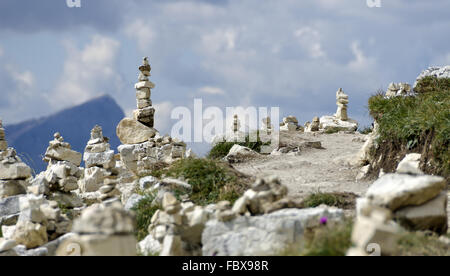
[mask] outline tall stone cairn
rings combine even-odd
[[[2,124],[2,120],[0,118],[0,151],[5,151],[8,147],[7,140],[6,142],[5,135],[5,131]]]
[[[154,126],[154,116],[155,110],[152,106],[151,95],[151,90],[156,86],[149,79],[151,68],[147,56],[143,60],[143,65],[139,67],[140,73],[138,78],[138,82],[135,84],[137,105],[137,109],[133,113],[135,120],[151,128],[155,127]]]
[[[349,104],[348,95],[345,94],[342,88],[338,88],[340,89],[336,92],[337,105],[338,107],[335,117],[336,115],[336,118],[343,121],[347,121],[348,119],[347,108],[348,102]]]

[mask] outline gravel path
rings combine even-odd
[[[283,184],[287,186],[292,196],[303,196],[317,191],[324,192],[352,192],[359,195],[363,195],[371,184],[371,181],[356,181],[358,170],[349,166],[347,160],[356,154],[362,146],[365,136],[360,134],[343,134],[345,133],[331,134],[300,133],[284,133],[280,139],[284,143],[296,143],[308,141],[321,141],[323,149],[315,149],[311,148],[303,150],[297,156],[290,154],[263,156],[244,163],[237,164],[233,167],[242,172],[257,177],[267,177],[275,175],[280,178]]]

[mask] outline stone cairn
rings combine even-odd
[[[176,139],[172,139],[169,135],[161,136],[156,129],[153,128],[154,124],[154,115],[155,111],[150,100],[151,90],[155,85],[149,79],[151,68],[148,62],[148,58],[144,58],[143,65],[139,67],[140,73],[138,79],[139,82],[135,84],[138,109],[134,111],[134,119],[124,118],[117,127],[117,135],[122,143],[118,149],[120,154],[121,162],[127,169],[138,175],[155,169],[155,165],[160,162],[171,163],[176,160],[186,157],[186,144]]]
[[[336,93],[336,97],[337,111],[333,116],[322,116],[319,123],[320,131],[334,131],[332,132],[341,131],[346,131],[353,132],[357,130],[358,126],[358,122],[349,118],[347,112],[348,108],[349,98],[347,94],[346,95],[341,87]]]
[[[54,192],[69,193],[78,189],[78,180],[82,177],[83,172],[79,167],[81,163],[82,154],[71,149],[70,143],[64,142],[64,140],[60,133],[54,133],[54,140],[50,141],[43,160],[48,163],[47,170],[36,177],[33,184],[36,195],[41,193],[40,192],[46,191]],[[48,189],[44,187],[48,185]]]
[[[262,119],[262,125],[261,130],[266,133],[262,133],[264,134],[271,135],[273,130],[273,127],[270,116]]]
[[[223,222],[231,221],[241,216],[255,216],[274,212],[286,208],[298,208],[302,206],[302,202],[296,199],[286,197],[288,192],[287,187],[283,186],[278,179],[263,180],[259,178],[245,194],[232,205],[229,201],[224,201],[209,205],[205,207],[197,206],[189,201],[179,202],[172,193],[166,192],[163,197],[162,204],[163,210],[158,210],[154,215],[148,228],[149,234],[143,241],[139,243],[138,247],[142,253],[147,255],[154,254],[158,254],[162,256],[198,256],[202,254],[202,233],[208,221],[215,220]]]
[[[297,118],[291,115],[292,116],[290,116],[283,118],[283,122],[281,123],[280,124],[280,131],[297,131],[299,127]]]
[[[447,191],[446,182],[443,177],[426,175],[419,169],[421,154],[408,154],[399,164],[395,173],[385,174],[372,184],[364,197],[357,200],[357,218],[352,235],[352,241],[356,246],[348,251],[347,255],[367,255],[371,244],[380,245],[381,255],[395,255],[397,242],[402,232],[406,230],[413,231],[432,231],[438,234],[446,234],[448,229],[447,214]]]
[[[0,199],[8,197],[26,193],[26,189],[29,184],[26,180],[31,177],[31,168],[21,161],[20,157],[16,155],[16,151],[12,148],[8,148],[7,142],[5,138],[5,131],[2,125],[2,121],[0,119]]]
[[[154,116],[155,110],[152,106],[151,95],[151,90],[155,87],[154,83],[150,82],[149,79],[151,68],[147,56],[143,60],[143,65],[139,67],[140,73],[138,78],[139,82],[135,86],[136,92],[137,106],[137,110],[134,110],[133,115],[134,115],[134,119],[151,128],[155,127],[154,126]]]
[[[125,211],[120,203],[116,202],[106,206],[102,204],[95,204],[83,210],[81,216],[75,220],[72,231],[76,234],[60,244],[55,255],[62,256],[69,256],[75,253],[79,256],[136,256],[136,240],[134,236],[135,224],[135,220],[134,215],[127,211]]]
[[[411,92],[411,85],[407,83],[401,83],[395,84],[397,83],[391,83],[388,88],[386,92],[386,97],[390,97],[403,96],[409,95]]]
[[[342,88],[339,88],[339,89],[336,93],[337,104],[338,108],[336,114],[335,113],[336,118],[343,121],[347,121],[348,119],[347,108],[348,102],[349,104],[348,95],[345,94]]]
[[[312,124],[311,122],[307,122],[305,125],[305,132],[316,132],[320,130],[320,119],[318,117],[314,117],[312,121]]]
[[[236,134],[239,130],[241,126],[240,121],[237,114],[235,114],[233,118],[232,132]]]
[[[84,172],[84,178],[80,180],[79,185],[81,193],[101,192],[99,199],[104,200],[117,196],[119,193],[115,187],[117,182],[118,172],[116,168],[116,163],[114,151],[110,149],[109,139],[103,136],[102,129],[101,127],[97,125],[91,131],[91,137],[85,149],[84,158],[86,168]]]

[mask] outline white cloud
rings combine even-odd
[[[163,102],[162,102],[154,104],[155,112],[155,127],[162,135],[166,134],[170,134],[172,124],[171,117],[171,113],[174,107],[174,106],[171,102],[167,101]]]
[[[69,41],[65,41],[64,43],[68,56],[64,64],[64,70],[55,90],[51,94],[48,99],[53,106],[62,107],[81,103],[94,97],[105,94],[112,94],[120,88],[122,82],[121,78],[116,71],[116,59],[120,45],[118,41],[104,36],[94,35],[90,43],[80,50],[74,47]]]
[[[353,41],[350,46],[352,52],[354,56],[354,60],[351,61],[348,65],[349,69],[353,70],[357,70],[366,69],[374,64],[375,60],[372,58],[366,56],[362,50],[360,46],[360,42],[358,41]]]
[[[8,64],[9,65],[5,65],[5,68],[8,73],[10,78],[15,81],[16,84],[19,89],[24,90],[29,89],[33,87],[35,78],[32,72],[27,70],[25,71],[19,71],[15,66]]]
[[[206,34],[202,36],[202,41],[204,49],[208,51],[213,53],[215,52],[230,51],[235,49],[237,36],[237,31],[233,29],[220,29],[210,33]]]
[[[309,53],[310,57],[315,58],[325,57],[326,53],[323,51],[322,46],[320,42],[320,33],[316,30],[310,27],[303,27],[299,29],[298,29],[294,32],[294,36],[298,39],[298,41],[303,48]]]
[[[146,51],[152,43],[156,38],[156,33],[152,28],[151,24],[148,22],[146,22],[142,19],[138,19],[133,22],[125,27],[124,31],[127,36],[131,38],[136,40],[139,48],[142,51]]]
[[[208,86],[204,86],[199,89],[199,92],[203,94],[216,95],[224,95],[225,93],[226,92],[222,89],[218,87]]]

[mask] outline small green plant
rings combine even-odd
[[[327,129],[326,129],[324,133],[327,134],[334,134],[344,130],[345,129],[343,129],[339,127],[332,127]]]
[[[0,238],[3,238],[2,227],[2,225],[0,225]]]
[[[360,130],[359,132],[362,134],[366,135],[372,132],[372,128],[367,126],[361,129]]]
[[[138,241],[143,240],[148,234],[148,228],[151,223],[151,219],[158,209],[162,208],[154,202],[155,198],[155,194],[148,193],[131,209],[135,212],[136,216],[137,227],[136,228],[135,235]]]
[[[314,208],[319,206],[323,204],[329,206],[341,208],[346,209],[352,209],[355,205],[357,195],[350,193],[322,193],[318,192],[310,195],[305,199],[303,203],[305,208]]]
[[[395,255],[406,256],[450,256],[450,246],[440,241],[438,237],[434,235],[426,235],[425,233],[417,232],[409,232],[404,234],[399,238],[398,243],[397,251]]]
[[[305,234],[303,244],[304,244],[298,255],[303,256],[345,256],[348,249],[352,246],[351,237],[353,222],[350,220],[345,220],[337,224],[332,224],[325,226],[321,226],[314,229]]]
[[[225,200],[233,202],[239,198],[247,188],[247,184],[245,179],[225,163],[219,161],[208,159],[185,159],[174,162],[169,168],[153,172],[152,175],[157,176],[165,175],[166,177],[181,178],[185,179],[192,187],[192,191],[189,198],[197,205],[206,205],[220,201]]]

